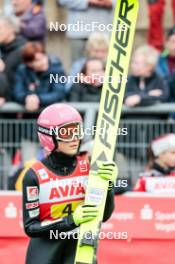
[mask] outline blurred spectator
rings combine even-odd
[[[12,3],[15,15],[20,18],[20,24],[21,34],[22,34],[28,39],[32,41],[44,41],[47,32],[46,27],[46,20],[43,5],[38,2],[36,3],[32,3],[32,0],[12,0]]]
[[[11,1],[12,0],[3,0],[3,12],[7,15],[12,15],[13,13],[13,7]],[[41,5],[44,4],[44,0],[32,0],[32,4],[33,3]]]
[[[86,62],[81,72],[79,80],[79,83],[74,84],[71,90],[69,95],[70,101],[81,102],[99,102],[100,100],[101,93],[104,76],[105,72],[104,73],[105,68],[103,63],[104,62],[96,58],[91,58],[86,61]]]
[[[67,33],[68,38],[70,39],[70,43],[72,52],[72,61],[74,61],[83,55],[85,47],[85,43],[90,34],[91,33],[97,31],[102,31],[108,33],[112,32],[113,11],[114,5],[115,7],[116,0],[63,0],[57,0],[60,4],[68,8]],[[71,28],[70,25],[74,25]]]
[[[158,192],[162,191],[167,192],[165,191],[170,191],[170,188],[175,185],[174,184],[174,179],[170,178],[175,176],[175,134],[167,134],[153,140],[151,144],[151,146],[149,150],[149,162],[146,169],[147,172],[141,174],[139,179],[138,180],[134,189],[136,191]],[[165,181],[164,180],[162,181],[160,177],[164,177],[166,176],[167,177]],[[174,191],[175,193],[175,188],[173,187]]]
[[[42,160],[46,155],[45,151],[43,149],[39,149],[36,154],[35,156],[34,156],[30,159],[26,161],[22,160],[18,165],[19,166],[12,166],[10,174],[8,178],[8,188],[9,190],[13,190],[22,191],[22,182],[26,172],[37,160]]]
[[[22,36],[18,35],[19,28],[18,25],[17,20],[13,17],[9,17],[1,15],[0,18],[0,58],[4,61],[5,65],[5,66],[4,70],[10,83],[13,83],[14,77],[14,73],[17,67],[21,62],[22,58],[21,53],[22,53],[22,49],[26,41]]]
[[[157,67],[157,72],[162,76],[169,82],[171,79],[172,75],[175,75],[175,27],[174,27],[168,32],[166,44],[164,52],[160,55]]]
[[[23,52],[23,57],[24,63],[20,65],[16,73],[16,76],[14,88],[14,97],[15,101],[26,106],[24,107],[29,111],[37,111],[40,106],[46,106],[53,103],[64,100],[65,96],[65,86],[62,82],[56,83],[50,83],[50,74],[56,74],[60,76],[64,76],[65,74],[62,65],[61,61],[56,57],[48,56],[45,52],[43,44],[36,42],[30,42],[25,45]]]
[[[159,61],[157,67],[157,72],[167,81],[170,91],[170,97],[169,97],[171,102],[175,102],[175,88],[174,90],[175,84],[175,27],[173,27],[168,33],[166,44],[166,48],[164,51],[160,56]],[[170,116],[174,119],[175,119],[175,114],[171,114]]]
[[[125,105],[129,107],[142,106],[146,106],[161,102],[167,102],[169,94],[169,90],[164,80],[155,72],[155,68],[157,63],[159,54],[152,46],[144,45],[136,50],[133,56],[131,64],[131,74],[129,77],[126,87],[125,99],[124,101]]]
[[[82,69],[84,64],[88,58],[97,58],[106,62],[108,51],[109,42],[109,38],[108,35],[105,34],[100,32],[95,32],[90,35],[86,44],[85,51],[85,57],[82,57],[80,58],[76,61],[73,64],[69,75],[72,77],[76,76],[77,74],[81,72],[81,68]],[[71,88],[73,84],[72,78],[66,85],[66,89],[68,92]]]
[[[9,168],[11,167],[11,158],[5,147],[3,147],[3,143],[1,141],[0,146],[0,190],[4,188],[7,188],[6,180],[8,176],[9,172]]]
[[[8,97],[8,93],[9,89],[8,80],[7,81],[6,75],[4,71],[5,70],[5,66],[4,62],[0,59],[0,107],[4,104]]]
[[[164,43],[164,32],[162,24],[163,24],[163,18],[165,6],[165,0],[148,0],[149,14],[149,20],[150,18],[148,33],[148,43],[156,48],[161,51],[163,49]],[[174,22],[175,24],[175,0],[171,0],[172,5],[172,9]]]

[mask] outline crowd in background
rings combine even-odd
[[[13,0],[11,3],[12,15],[7,15],[2,11],[0,17],[0,81],[1,85],[0,94],[0,103],[1,107],[6,101],[13,101],[25,106],[26,110],[33,112],[43,107],[55,102],[67,101],[82,102],[99,102],[103,83],[109,44],[109,40],[110,32],[91,32],[87,31],[77,32],[68,31],[67,36],[71,44],[72,52],[72,65],[70,70],[67,74],[63,67],[63,63],[59,58],[52,54],[48,54],[46,50],[46,42],[47,28],[46,24],[47,18],[44,11],[44,2],[40,1],[24,0]],[[175,102],[175,94],[174,90],[175,78],[175,26],[168,33],[161,51],[158,48],[155,41],[149,44],[145,44],[134,51],[132,58],[129,76],[126,85],[126,91],[124,104],[129,107],[153,105],[162,102]],[[112,22],[113,9],[115,1],[100,1],[95,0],[83,1],[67,1],[59,0],[59,4],[68,8],[68,19],[67,23],[75,23],[81,19],[85,24],[94,21],[103,23],[104,25]],[[51,77],[56,76],[56,81],[51,81]],[[86,16],[83,15],[86,9]]]
[[[56,55],[50,54],[46,51],[47,20],[44,1],[34,0],[12,0],[8,6],[1,10],[0,17],[0,108],[7,102],[15,102],[24,106],[26,110],[32,113],[37,111],[41,108],[57,102],[99,102],[104,79],[110,36],[111,32],[67,31],[66,35],[70,42],[72,53],[72,66],[67,74],[63,66],[65,64]],[[163,35],[161,24],[156,17],[160,10],[162,15],[164,5],[156,3],[161,1],[156,1],[153,7],[153,1],[149,1],[150,23],[150,27],[148,37],[148,42],[135,49],[132,56],[129,75],[126,84],[126,91],[124,100],[124,104],[129,107],[148,106],[166,102],[175,103],[175,26],[168,31],[165,41]],[[67,24],[75,24],[78,20],[85,24],[96,22],[106,25],[112,23],[113,12],[116,0],[57,0],[58,4],[67,8],[68,12]],[[56,76],[58,81],[51,81],[51,76]]]

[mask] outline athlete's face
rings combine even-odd
[[[60,141],[59,140],[58,147],[57,151],[72,156],[77,154],[80,142],[80,139],[76,138],[78,137],[73,137],[75,138],[70,142],[66,142]]]

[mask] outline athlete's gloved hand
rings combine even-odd
[[[77,226],[81,224],[82,223],[90,221],[94,219],[98,214],[98,210],[97,206],[93,205],[79,205],[76,209],[73,214],[73,218],[74,222]]]
[[[98,170],[97,175],[103,179],[107,180],[109,183],[108,191],[112,189],[114,184],[115,184],[118,174],[118,169],[115,163],[116,162],[111,161],[109,162],[103,162],[101,166],[100,166]]]

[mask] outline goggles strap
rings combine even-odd
[[[46,135],[50,136],[54,136],[57,134],[53,131],[55,130],[53,128],[52,130],[41,126],[38,126],[38,132],[43,134]]]

